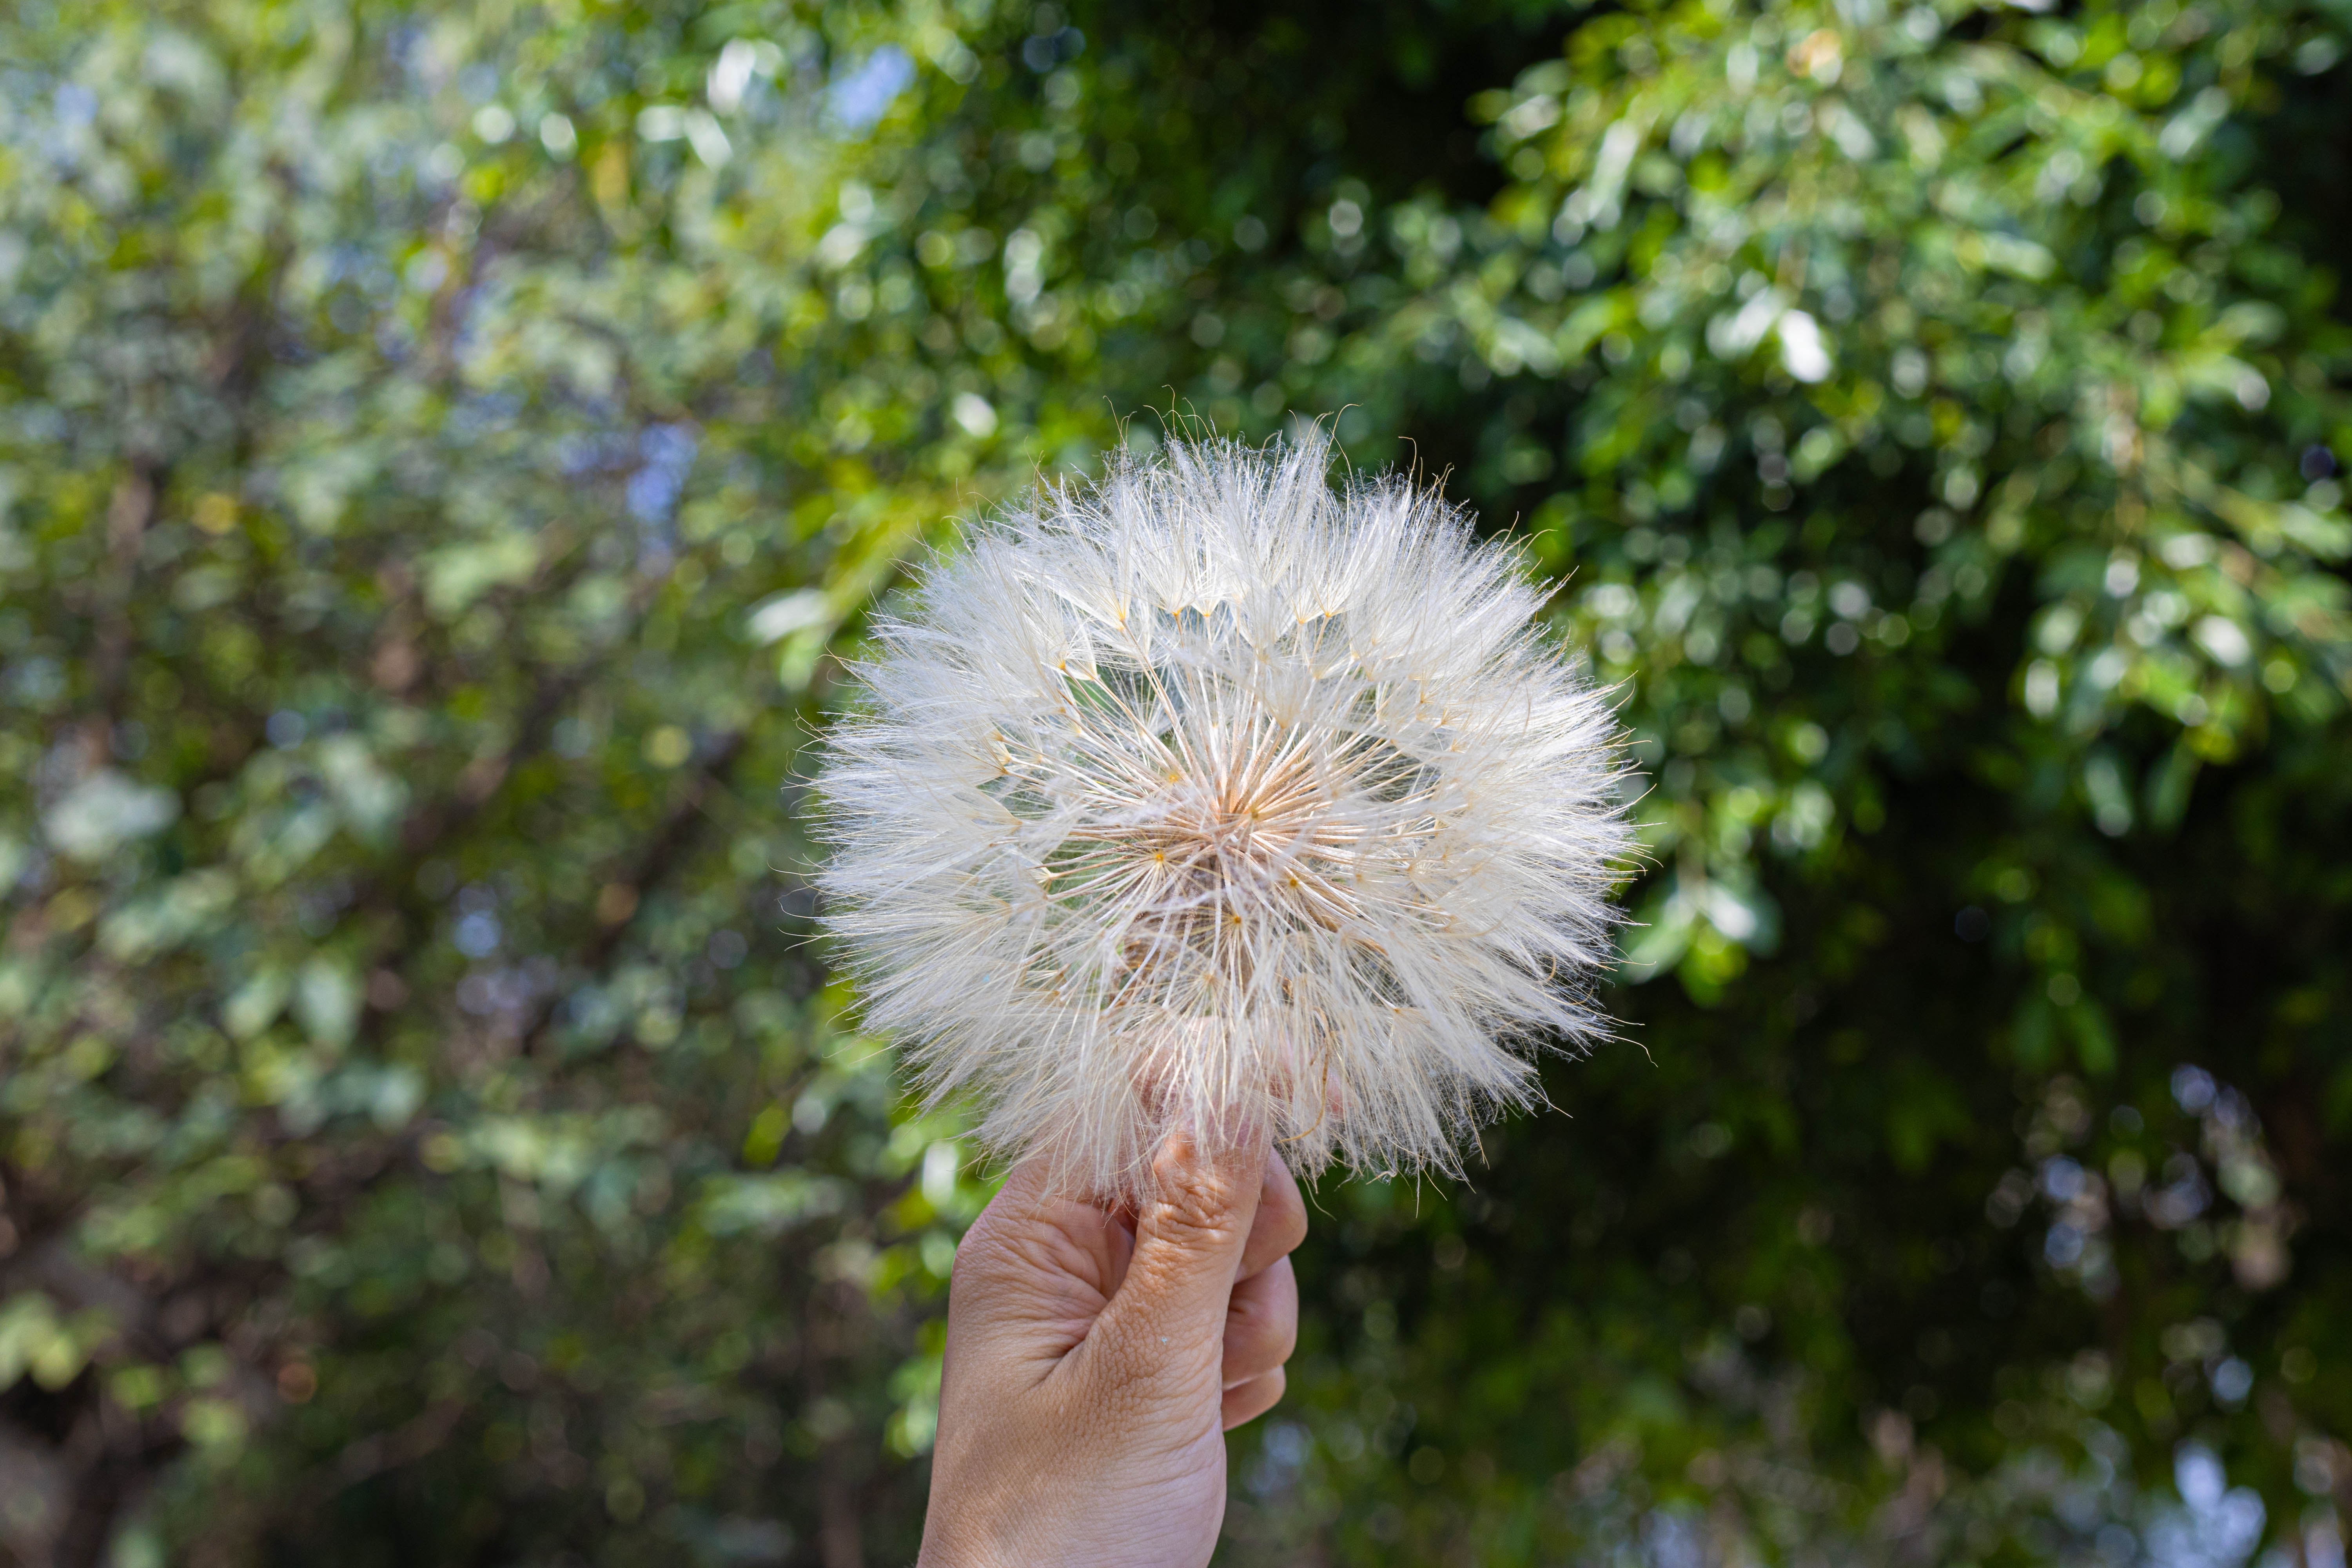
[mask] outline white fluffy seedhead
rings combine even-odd
[[[831,926],[860,976],[868,1026],[898,1040],[931,1099],[970,1093],[992,1151],[1045,1155],[1061,1188],[1129,1199],[1148,1190],[1150,1156],[1168,1132],[1273,1136],[1296,1170],[1457,1168],[1456,1140],[1493,1110],[1538,1099],[1531,1047],[1586,1042],[1604,1026],[1588,996],[1612,943],[1611,890],[1628,847],[1612,710],[1565,663],[1534,620],[1542,600],[1505,550],[1477,543],[1464,515],[1400,477],[1330,488],[1320,434],[1271,448],[1174,444],[1160,460],[1118,461],[1099,486],[1040,489],[928,570],[905,613],[879,621],[864,710],[843,723],[818,785],[835,855],[823,879]]]

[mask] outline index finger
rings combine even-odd
[[[1236,1281],[1255,1276],[1295,1249],[1306,1237],[1308,1223],[1303,1198],[1288,1167],[1276,1152],[1269,1151],[1263,1189],[1251,1231],[1245,1243]]]

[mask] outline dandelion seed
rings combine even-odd
[[[1049,488],[971,533],[963,551],[929,569],[904,614],[880,620],[862,710],[843,723],[818,787],[835,854],[823,883],[871,1026],[898,1039],[928,1097],[971,1096],[992,1150],[1045,1155],[1064,1188],[1135,1196],[1165,1135],[1270,1129],[1295,1169],[1458,1170],[1457,1142],[1488,1114],[1536,1101],[1535,1048],[1587,1043],[1605,1026],[1590,998],[1616,919],[1607,899],[1627,848],[1614,722],[1606,702],[1570,669],[1533,620],[1542,600],[1507,551],[1476,542],[1465,515],[1399,477],[1328,485],[1328,445],[1318,435],[1265,449],[1176,442],[1151,462],[1118,461],[1099,486]]]

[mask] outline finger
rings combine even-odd
[[[1235,1286],[1226,1318],[1222,1377],[1223,1385],[1230,1389],[1281,1368],[1296,1346],[1298,1300],[1295,1274],[1287,1258]]]
[[[1185,1134],[1171,1138],[1153,1164],[1157,1190],[1138,1206],[1134,1242],[1122,1284],[1100,1320],[1110,1338],[1140,1346],[1172,1346],[1207,1361],[1221,1342],[1225,1313],[1264,1184],[1264,1143],[1242,1151],[1203,1146]]]
[[[1279,1368],[1248,1383],[1225,1390],[1223,1395],[1221,1415],[1223,1428],[1230,1430],[1251,1420],[1271,1409],[1280,1399],[1285,1390],[1286,1375]]]
[[[1257,1210],[1243,1256],[1239,1278],[1250,1279],[1292,1251],[1304,1240],[1308,1227],[1306,1206],[1295,1178],[1279,1154],[1270,1150]]]
[[[958,1247],[950,1291],[950,1321],[1011,1334],[1035,1352],[1054,1360],[1077,1342],[1119,1285],[1132,1244],[1131,1233],[1097,1205],[1052,1193],[1046,1163],[1030,1160],[1016,1167]]]

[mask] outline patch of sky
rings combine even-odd
[[[847,129],[860,132],[881,119],[892,101],[914,81],[914,62],[905,50],[895,45],[885,45],[834,78],[826,89],[828,104],[834,116]]]
[[[53,95],[53,111],[59,124],[70,129],[80,129],[94,121],[99,106],[97,97],[89,89],[78,83],[67,82],[59,84]]]
[[[639,521],[649,523],[666,522],[675,510],[698,443],[688,426],[679,424],[663,424],[650,426],[639,439],[642,465],[629,479],[626,489],[628,508]]]

